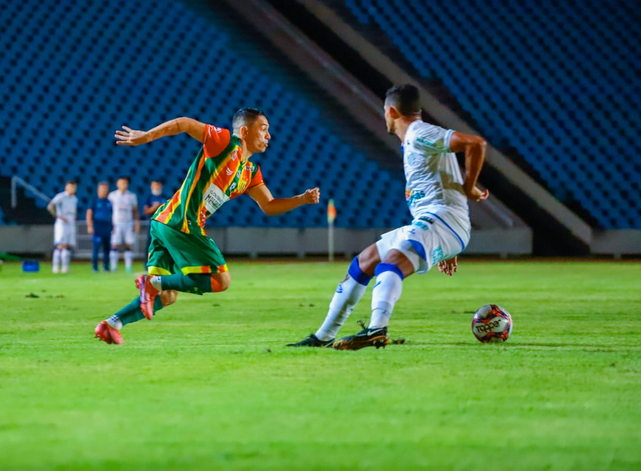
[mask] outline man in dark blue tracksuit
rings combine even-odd
[[[109,272],[109,252],[111,244],[112,222],[112,208],[111,203],[107,197],[109,192],[109,184],[106,182],[99,182],[97,193],[97,198],[94,198],[87,212],[86,218],[88,233],[93,236],[92,240],[93,244],[92,263],[94,272],[98,272],[98,261],[100,248],[103,247],[103,271]]]

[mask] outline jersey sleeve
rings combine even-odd
[[[229,144],[231,140],[231,134],[229,130],[221,128],[208,124],[205,126],[203,146],[204,154],[206,158],[214,158],[221,154]]]
[[[442,128],[438,126],[431,125],[421,126],[421,127],[416,133],[414,140],[414,146],[419,149],[429,154],[438,154],[451,152],[450,147],[451,136],[455,131]]]
[[[255,170],[251,180],[247,188],[248,189],[250,189],[264,183],[262,172],[259,166],[255,165],[256,170]]]

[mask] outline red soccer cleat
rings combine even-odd
[[[124,342],[120,331],[110,326],[107,322],[103,320],[99,323],[95,329],[95,337],[102,341],[106,342],[108,344],[123,344]]]
[[[139,275],[136,280],[136,287],[139,289],[140,293],[141,310],[145,317],[150,321],[153,317],[153,306],[155,299],[159,292],[150,282],[152,276],[146,275]]]

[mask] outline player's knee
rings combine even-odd
[[[174,290],[165,290],[160,293],[161,300],[163,307],[166,307],[176,302],[178,294],[178,292]]]
[[[212,292],[219,292],[226,291],[230,286],[231,282],[231,278],[227,272],[226,273],[211,275],[211,280]]]
[[[373,244],[367,248],[360,253],[357,258],[360,270],[364,273],[370,276],[373,276],[375,271],[376,266],[381,262],[376,244]]]

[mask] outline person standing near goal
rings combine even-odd
[[[476,185],[485,157],[486,142],[483,138],[453,131],[423,122],[418,89],[411,85],[394,86],[387,91],[384,106],[384,114],[388,132],[398,137],[402,144],[406,191],[405,197],[413,219],[410,224],[382,235],[379,241],[363,250],[352,262],[345,278],[338,286],[329,307],[329,311],[324,322],[317,332],[299,342],[287,345],[293,347],[333,347],[340,350],[357,350],[368,346],[383,347],[389,343],[387,328],[394,306],[401,296],[403,280],[414,273],[425,273],[435,265],[444,273],[451,276],[457,269],[457,255],[465,249],[470,239],[471,228],[467,200],[480,201],[487,199],[489,192],[480,190]],[[360,332],[335,341],[336,335],[365,292],[370,281],[376,276],[376,282],[373,289],[370,324]],[[455,152],[465,152],[465,179],[462,178]]]
[[[77,182],[70,180],[66,182],[65,191],[55,195],[46,208],[56,219],[54,225],[54,250],[52,260],[52,270],[54,274],[68,272],[71,256],[71,249],[76,247],[76,225],[78,201],[76,196]]]
[[[128,190],[130,181],[128,177],[120,177],[117,181],[117,190],[110,192],[108,198],[112,205],[113,213],[113,233],[111,238],[110,267],[111,271],[116,271],[117,269],[119,254],[119,246],[124,245],[124,254],[125,268],[127,273],[131,273],[133,262],[133,253],[132,249],[135,242],[136,235],[140,230],[140,216],[138,210],[138,203],[137,196]]]

